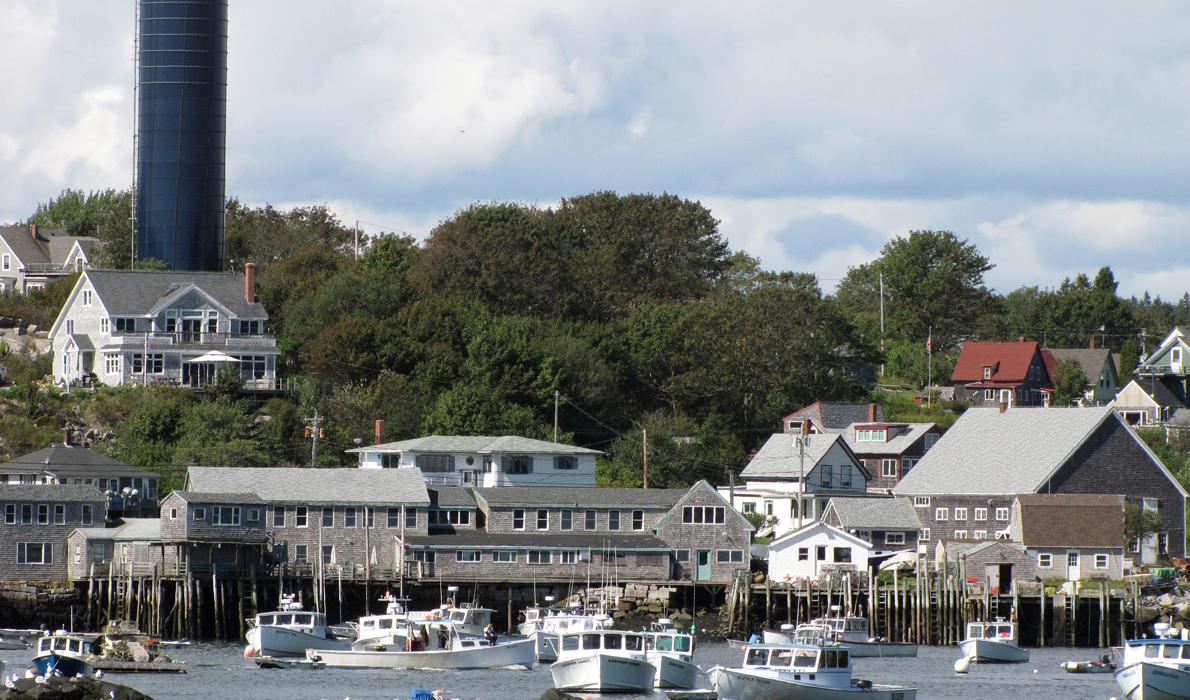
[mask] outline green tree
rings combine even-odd
[[[1128,541],[1135,539],[1143,543],[1148,539],[1161,531],[1161,518],[1157,512],[1145,510],[1142,506],[1132,502],[1126,502],[1124,508],[1125,535]]]
[[[649,486],[656,488],[679,488],[688,486],[703,478],[716,483],[723,481],[728,471],[738,471],[745,455],[743,446],[718,418],[713,418],[700,425],[685,415],[663,411],[653,411],[642,416],[638,427],[626,433],[612,443],[608,451],[608,456],[598,471],[600,485],[635,487],[643,484],[644,468],[644,437],[647,432]]]
[[[546,440],[552,440],[552,427],[538,420],[534,409],[509,402],[491,387],[482,385],[460,384],[440,394],[422,421],[422,434],[473,435],[498,435],[511,434]],[[561,441],[568,436],[560,436]]]
[[[949,231],[912,231],[907,236],[895,238],[886,244],[875,261],[850,269],[837,288],[836,296],[845,312],[869,338],[879,338],[880,281],[883,276],[886,338],[924,342],[931,330],[935,348],[944,351],[953,349],[962,338],[970,337],[983,322],[983,318],[997,309],[996,298],[986,286],[983,275],[995,266],[973,244]]]
[[[345,259],[352,254],[355,232],[347,227],[324,205],[278,210],[267,204],[262,207],[248,207],[231,197],[226,204],[225,252],[228,265],[234,269],[240,269],[246,261],[255,263],[261,272],[280,261],[288,260],[303,250],[316,249]]]
[[[1068,360],[1057,364],[1054,370],[1052,379],[1054,386],[1054,404],[1058,406],[1071,406],[1083,398],[1086,387],[1089,382],[1078,362]]]
[[[243,405],[225,399],[202,401],[189,406],[179,419],[171,464],[246,467],[270,466],[272,462],[269,451],[262,446],[255,436],[253,416],[248,413]]]
[[[1120,348],[1120,365],[1117,369],[1119,376],[1121,385],[1125,385],[1133,379],[1133,374],[1139,363],[1139,347],[1136,338],[1132,336],[1128,336],[1123,342]]]

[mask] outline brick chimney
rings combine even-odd
[[[877,420],[877,403],[868,403],[868,422],[873,423]]]
[[[249,303],[255,303],[256,299],[255,290],[255,264],[250,262],[244,264],[244,294],[245,300]]]
[[[1093,349],[1092,350],[1096,349],[1096,342],[1094,338],[1095,337],[1091,337],[1089,341],[1089,349]]]
[[[385,426],[385,421],[382,419],[376,419],[374,426],[374,444],[381,444],[384,442]]]
[[[998,409],[1001,414],[1005,413],[1008,406],[1006,401],[1000,401],[998,404]]]
[[[39,229],[37,224],[31,224],[29,228],[30,234],[34,239],[38,238]]]
[[[801,426],[801,435],[806,436],[811,435],[811,421],[807,418],[803,418]]]

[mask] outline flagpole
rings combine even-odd
[[[932,381],[932,326],[929,326],[927,344],[928,362],[927,397],[927,407],[931,407],[932,395],[931,397]]]

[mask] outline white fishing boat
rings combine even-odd
[[[701,669],[693,663],[695,643],[692,635],[681,632],[673,628],[670,619],[662,618],[656,622],[653,629],[645,633],[646,658],[655,668],[654,687],[670,689],[690,689],[700,687],[699,681],[702,675]]]
[[[437,633],[431,633],[434,622],[409,622],[411,629],[402,637],[404,644],[388,646],[373,641],[356,641],[351,650],[307,650],[306,657],[310,662],[336,668],[359,668],[449,670],[487,669],[517,666],[531,669],[534,662],[533,640],[523,639],[492,644],[481,638],[459,636],[457,632],[448,626],[438,626]]]
[[[851,648],[852,656],[857,658],[876,657],[916,657],[918,652],[918,644],[903,642],[891,642],[886,639],[869,635],[869,619],[858,616],[843,616],[836,614],[830,617],[818,618],[808,623],[796,626],[786,624],[781,626],[779,630],[763,630],[764,643],[771,644],[812,643],[816,641],[839,642]],[[838,611],[838,606],[832,606],[832,611]]]
[[[403,639],[409,622],[423,622],[442,623],[451,626],[462,636],[482,637],[485,629],[491,622],[495,610],[466,603],[456,606],[450,601],[433,610],[421,611],[407,611],[405,604],[408,599],[398,599],[387,593],[378,600],[387,604],[384,614],[364,616],[348,626],[357,641],[377,641],[387,644],[399,644]]]
[[[917,690],[909,687],[881,685],[853,677],[850,650],[844,645],[789,644],[777,645],[762,644],[746,646],[742,666],[733,668],[716,666],[706,672],[720,700],[835,700],[847,698],[863,698],[867,700],[915,700]]]
[[[613,621],[610,616],[599,610],[585,610],[577,603],[565,609],[549,607],[554,597],[546,596],[547,606],[526,608],[522,613],[524,620],[518,624],[518,633],[535,640],[537,652],[537,661],[542,662],[552,662],[558,658],[559,637],[562,633],[608,629],[612,627]]]
[[[646,657],[643,633],[602,630],[561,634],[558,660],[550,666],[555,688],[560,691],[623,692],[645,692],[652,689],[657,671]]]
[[[1176,636],[1176,631],[1163,622],[1154,626],[1157,637],[1148,639],[1128,640],[1120,650],[1120,668],[1115,673],[1115,678],[1126,700],[1184,700],[1190,697],[1190,640]]]
[[[998,619],[993,622],[972,622],[967,624],[965,639],[959,644],[963,657],[970,661],[980,663],[1024,663],[1029,661],[1029,651],[1019,646],[1017,636],[1017,628],[1014,622]]]
[[[301,603],[288,595],[283,598],[280,609],[276,612],[262,613],[248,620],[250,627],[246,634],[248,644],[244,655],[250,657],[260,655],[279,658],[305,655],[306,649],[344,650],[349,649],[353,639],[332,634],[327,625],[325,616],[322,612],[305,611]]]

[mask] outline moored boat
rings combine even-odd
[[[654,686],[658,688],[675,689],[690,689],[699,687],[699,680],[702,675],[701,669],[693,663],[693,657],[695,644],[692,635],[681,632],[673,628],[670,620],[662,618],[655,624],[653,629],[645,633],[646,658],[655,668]]]
[[[1168,624],[1160,623],[1155,626],[1156,638],[1128,640],[1119,652],[1121,660],[1120,667],[1115,673],[1115,679],[1126,700],[1184,700],[1190,698],[1190,640],[1177,637]]]
[[[492,645],[481,638],[459,636],[451,633],[445,646],[441,645],[437,635],[432,635],[425,647],[415,648],[414,640],[423,636],[418,632],[411,631],[404,637],[406,644],[389,647],[377,644],[374,640],[353,646],[351,650],[307,650],[306,660],[334,668],[362,668],[450,670],[486,669],[516,666],[531,668],[534,662],[534,649],[532,640],[524,639],[499,643]]]
[[[557,659],[561,633],[607,629],[612,627],[612,618],[604,612],[597,610],[585,610],[577,603],[565,609],[547,606],[554,598],[546,596],[547,607],[530,607],[522,611],[524,620],[518,624],[518,634],[535,639],[537,651],[537,660],[541,662],[551,662]]]
[[[80,675],[90,677],[93,671],[92,665],[87,659],[89,643],[82,636],[61,632],[41,638],[38,642],[36,654],[33,659],[33,663],[39,674],[46,675],[57,673],[69,677]]]
[[[836,642],[844,644],[851,648],[853,657],[916,657],[918,652],[918,644],[906,642],[893,642],[869,635],[869,621],[864,617],[835,615],[830,617],[818,618],[808,623],[796,626],[786,624],[781,626],[779,630],[764,630],[763,634],[764,642],[772,644],[811,643],[818,641]]]
[[[245,650],[245,655],[250,656],[262,655],[272,657],[303,657],[307,649],[344,650],[349,649],[353,639],[333,635],[328,628],[324,613],[304,610],[301,603],[296,601],[290,596],[286,596],[279,611],[267,613],[261,613],[249,620],[250,628],[245,635],[249,645]]]
[[[831,643],[825,646],[816,644],[749,645],[745,647],[743,663],[740,667],[714,666],[707,674],[720,700],[784,700],[790,698],[801,700],[840,700],[846,698],[863,698],[867,700],[916,700],[916,688],[877,684],[853,677],[850,651],[847,646]]]
[[[970,661],[980,663],[1023,663],[1029,661],[1029,651],[1019,646],[1017,638],[1017,626],[1012,622],[998,619],[993,622],[972,622],[967,624],[966,637],[960,644],[963,657]]]
[[[639,633],[604,630],[594,630],[585,632],[574,632],[561,635],[558,659],[550,667],[555,689],[565,692],[574,691],[609,692],[645,692],[653,687],[657,669],[646,659],[643,635]]]

